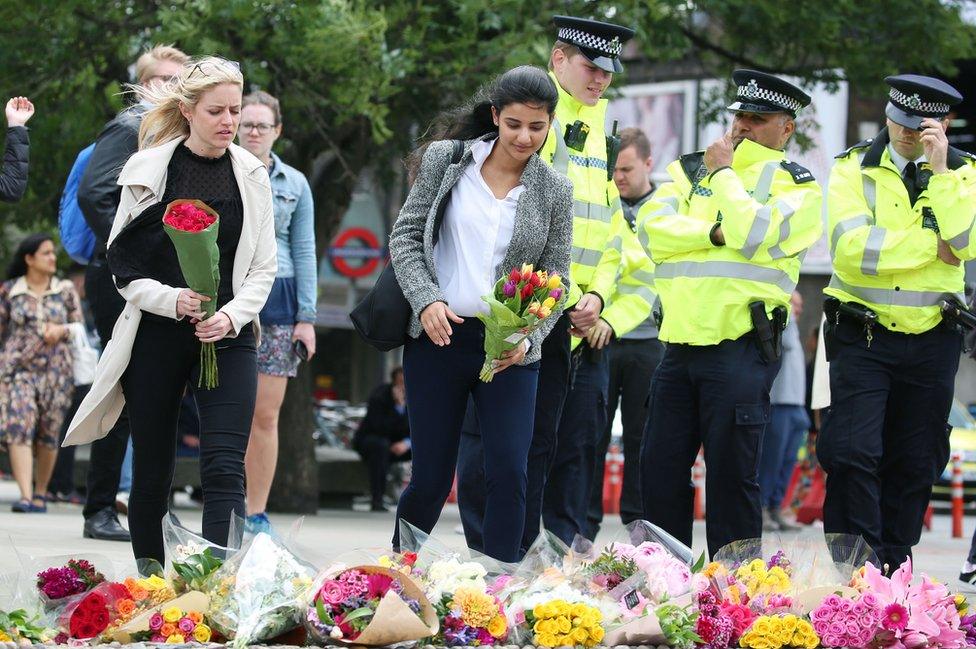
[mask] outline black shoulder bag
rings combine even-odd
[[[391,261],[383,270],[374,285],[359,304],[350,312],[350,317],[356,330],[366,342],[381,351],[390,351],[406,343],[412,310],[398,282]],[[448,193],[443,198],[436,211],[433,236],[435,245],[437,243],[447,204]],[[462,141],[454,139],[451,164],[456,164],[461,160],[464,150]]]

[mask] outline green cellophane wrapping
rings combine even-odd
[[[217,219],[213,224],[199,232],[186,232],[174,228],[163,222],[163,228],[173,243],[184,279],[188,288],[195,292],[210,298],[210,302],[202,302],[201,308],[207,320],[216,313],[218,288],[220,282],[218,238],[219,218],[218,213],[200,200],[177,199],[168,204],[165,213],[168,214],[174,205],[189,203],[207,212]],[[215,347],[214,343],[201,343],[200,358],[200,376],[197,387],[212,389],[219,385]]]

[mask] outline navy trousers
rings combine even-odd
[[[525,516],[520,553],[524,554],[539,535],[545,485],[555,453],[557,429],[568,391],[571,367],[569,325],[569,318],[563,315],[542,344],[542,357],[539,372],[534,421],[528,459],[528,474]],[[485,480],[485,452],[477,413],[472,411],[464,418],[458,462],[458,502],[467,545],[474,550],[484,553],[483,522],[486,503]]]
[[[690,547],[692,543],[694,490],[690,473],[700,446],[703,447],[706,466],[706,519],[708,551],[711,555],[733,540],[761,537],[762,522],[757,470],[762,437],[769,418],[769,391],[781,362],[767,363],[761,356],[752,333],[708,347],[669,343],[654,377],[650,394],[650,410],[641,450],[641,487],[645,519],[660,526]]]
[[[570,389],[558,428],[556,451],[545,487],[542,512],[545,529],[570,545],[577,534],[585,534],[590,492],[594,479],[594,459],[598,443],[606,428],[609,375],[609,348],[591,350],[584,341],[573,354],[573,371]]]
[[[773,404],[771,408],[771,418],[763,440],[758,477],[763,507],[770,510],[779,511],[795,465],[799,449],[809,430],[811,423],[805,407],[800,405]]]
[[[463,421],[470,394],[474,403],[484,444],[484,478],[485,505],[482,523],[484,532],[483,553],[499,560],[509,562],[519,560],[526,506],[527,467],[539,377],[539,364],[509,367],[488,383],[481,382],[478,376],[484,360],[484,326],[475,318],[468,318],[462,325],[454,324],[450,344],[444,347],[435,346],[425,334],[406,343],[403,362],[413,456],[412,479],[399,501],[392,546],[399,549],[399,520],[405,520],[428,534],[435,525],[453,483]]]
[[[647,416],[647,407],[651,380],[663,354],[663,344],[656,338],[634,340],[623,339],[615,341],[609,349],[609,380],[607,412],[604,431],[595,449],[593,473],[585,534],[590,540],[594,540],[599,531],[603,518],[603,493],[604,471],[607,452],[611,438],[613,420],[619,405],[622,423],[622,446],[624,461],[622,489],[620,501],[620,515],[624,525],[643,517],[639,484],[640,447]]]
[[[874,549],[882,563],[894,570],[911,554],[911,548],[919,541],[925,512],[935,480],[943,472],[949,455],[949,427],[947,423],[961,351],[962,335],[942,325],[920,335],[896,333],[874,326],[869,348],[863,326],[842,318],[831,336],[833,358],[830,365],[831,405],[827,412],[817,442],[817,456],[827,475],[824,509],[824,528],[827,533],[859,534]]]

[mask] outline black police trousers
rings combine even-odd
[[[641,491],[645,519],[658,525],[690,547],[692,543],[694,491],[690,473],[699,450],[703,446],[706,466],[706,526],[708,551],[713,556],[723,546],[735,540],[760,537],[762,532],[762,517],[757,472],[762,437],[769,420],[769,391],[781,361],[767,362],[761,356],[754,334],[750,333],[737,339],[706,346],[667,343],[663,358],[655,373],[651,387],[648,419],[641,448]]]
[[[949,429],[947,423],[961,351],[962,336],[943,324],[919,335],[896,333],[879,326],[873,327],[870,348],[863,325],[842,318],[832,334],[832,357],[830,365],[831,406],[827,411],[817,442],[817,456],[827,475],[824,517],[824,532],[861,535],[877,554],[880,561],[894,571],[911,553],[911,548],[919,541],[924,515],[936,477],[942,473],[949,456]]]

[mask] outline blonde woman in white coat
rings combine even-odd
[[[161,521],[166,511],[174,471],[179,405],[186,385],[197,386],[200,342],[216,343],[219,386],[214,389],[194,389],[201,420],[201,479],[204,496],[203,535],[212,542],[226,544],[231,514],[245,516],[244,459],[256,395],[256,318],[268,295],[276,273],[276,250],[271,190],[266,167],[250,153],[233,144],[240,118],[243,78],[237,64],[212,56],[187,63],[176,80],[159,88],[134,90],[155,105],[141,120],[140,151],[131,157],[120,174],[121,200],[109,241],[108,262],[126,305],[100,361],[94,385],[71,424],[65,445],[88,443],[107,434],[125,403],[131,422],[133,449],[133,481],[129,502],[129,524],[135,558],[164,561]],[[204,200],[219,212],[220,283],[216,315],[202,321],[203,297],[185,287],[172,245],[162,230],[161,221],[167,202],[178,198]]]

